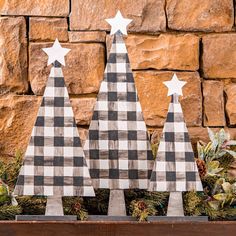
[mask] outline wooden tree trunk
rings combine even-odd
[[[63,206],[62,201],[62,197],[60,196],[51,196],[47,197],[46,211],[45,214],[47,216],[64,216]]]
[[[183,201],[182,196],[182,192],[170,192],[169,201],[168,205],[167,216],[184,216]]]
[[[110,190],[109,205],[108,212],[108,216],[126,216],[126,207],[125,202],[124,191],[122,190]]]
[[[16,216],[16,220],[19,221],[77,221],[77,216],[75,215],[64,215],[62,200],[62,197],[56,196],[49,196],[51,197],[47,197],[47,201],[45,215],[20,215]]]

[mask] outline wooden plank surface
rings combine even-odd
[[[224,235],[231,236],[235,236],[236,228],[236,222],[203,222],[199,223],[183,222],[161,222],[149,223],[127,222],[113,222],[115,223],[107,222],[59,222],[14,222],[10,221],[6,222],[1,221],[0,224],[0,236],[54,236],[58,235],[63,236],[72,236],[76,235],[83,236],[130,236],[151,236],[156,235],[165,236],[188,236],[209,235],[220,236]]]

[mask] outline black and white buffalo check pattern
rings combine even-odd
[[[65,86],[62,70],[60,64],[56,62],[54,67],[51,69],[51,73],[45,90],[42,103],[38,113],[37,119],[33,129],[29,145],[26,152],[24,163],[21,169],[20,174],[13,194],[19,195],[70,196],[94,196],[94,192],[88,168],[85,159],[77,129],[75,123],[74,117],[67,90]]]
[[[194,190],[199,191],[203,191],[202,184],[199,175],[197,166],[194,159],[194,155],[189,137],[187,128],[184,120],[181,106],[178,100],[178,95],[174,94],[170,104],[166,122],[164,126],[163,134],[160,143],[149,186],[149,191],[167,191],[171,192],[188,191]]]
[[[105,72],[104,79],[101,85],[89,131],[88,138],[85,144],[84,150],[90,170],[91,177],[95,188],[123,189],[137,188],[142,189],[147,189],[151,174],[152,168],[154,163],[149,140],[147,134],[146,128],[137,94],[125,44],[124,43],[122,33],[118,32],[114,35],[114,38],[107,65]]]

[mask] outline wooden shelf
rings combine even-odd
[[[0,221],[0,235],[4,236],[72,236],[76,235],[83,236],[146,236],[152,236],[156,235],[165,236],[165,235],[172,236],[196,236],[209,235],[220,236],[224,235],[231,236],[235,236],[236,228],[236,222],[223,221],[199,222],[146,222],[142,223],[136,222],[91,222],[87,221],[83,222],[79,221],[75,222],[27,222],[5,221]]]

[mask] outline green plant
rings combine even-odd
[[[236,146],[236,141],[234,140],[230,140],[230,135],[223,129],[222,128],[219,132],[215,133],[210,129],[208,127],[208,132],[210,140],[210,141],[207,145],[202,142],[198,142],[198,157],[208,163],[214,160],[217,160],[222,157],[226,154],[228,154],[233,157],[236,158],[236,152],[230,148],[233,146]]]
[[[64,197],[63,199],[64,211],[66,215],[77,215],[80,220],[86,220],[88,216],[88,213],[86,209],[84,208],[83,199],[79,197]]]
[[[152,155],[153,153],[153,157],[155,160],[157,155],[159,144],[160,143],[153,143],[152,145],[151,143]]]
[[[204,143],[200,141],[197,145],[198,153],[198,157],[199,161],[197,161],[198,166],[200,171],[202,169],[200,168],[199,163],[204,164],[206,168],[206,172],[205,175],[215,176],[223,176],[228,173],[227,172],[230,167],[230,166],[236,159],[236,153],[234,150],[234,146],[236,145],[236,141],[232,140],[230,140],[230,138],[229,134],[222,129],[219,132],[215,133],[210,129],[208,127],[208,133],[211,141],[207,144]],[[203,177],[205,176],[200,176]]]
[[[8,200],[9,202],[10,195],[8,186],[0,179],[0,205],[1,205],[5,204]]]
[[[183,199],[184,205],[185,215],[191,215],[198,216],[203,214],[204,212],[202,206],[202,196],[198,193],[194,191],[190,191],[192,192],[187,192],[183,194]]]
[[[209,128],[208,130],[210,141],[208,144],[201,142],[198,143],[198,157],[196,160],[203,185],[204,189],[204,193],[203,194],[192,192],[186,193],[184,198],[185,202],[185,210],[186,214],[193,215],[208,215],[212,219],[222,219],[229,218],[236,215],[236,190],[236,181],[235,177],[232,178],[229,174],[229,170],[231,169],[232,163],[236,161],[236,141],[230,139],[229,134],[223,130],[223,129],[216,133],[213,133]]]
[[[23,155],[21,151],[16,151],[15,157],[14,157],[9,161],[6,163],[0,161],[0,177],[4,183],[8,185],[11,191],[13,189],[16,183],[19,173],[22,163]]]
[[[17,197],[18,206],[19,205],[22,209],[22,214],[29,215],[43,215],[45,214],[46,202],[46,197],[34,197],[26,196]]]
[[[156,202],[155,202],[151,200],[134,200],[131,202],[130,209],[131,215],[137,219],[141,222],[142,221],[146,221],[148,216],[151,216],[156,214],[157,212],[156,206]]]
[[[13,220],[15,219],[15,215],[20,215],[22,212],[22,208],[19,206],[5,205],[0,207],[0,220]]]
[[[140,221],[148,220],[147,219],[147,217],[150,216],[158,214],[159,215],[165,215],[167,210],[167,205],[169,194],[170,193],[162,192],[150,192],[143,190],[126,190],[125,192],[127,211],[128,212],[134,217]]]
[[[97,189],[99,190],[95,190],[96,197],[90,197],[84,198],[83,202],[85,207],[87,210],[89,214],[100,215],[107,215],[108,210],[109,194],[109,190],[107,189]]]
[[[231,183],[226,181],[224,178],[221,178],[216,181],[216,182],[213,190],[211,194],[212,194],[211,198],[208,198],[207,202],[210,206],[212,208],[216,210],[222,209],[227,206],[229,206],[229,207],[235,202],[236,198],[236,182],[232,184]]]
[[[217,209],[210,204],[209,203],[210,197],[204,193],[190,192],[186,192],[184,195],[185,215],[194,215],[192,216],[201,215],[205,215],[209,216],[210,220],[222,220],[231,219],[231,218],[236,216],[236,208],[233,207],[228,205],[224,205],[224,207],[220,207],[220,203],[218,208]]]
[[[17,202],[15,198],[11,193],[14,187],[19,174],[20,169],[22,162],[22,153],[21,151],[17,151],[14,158],[13,158],[9,161],[6,163],[2,161],[0,161],[0,205],[4,205],[4,209],[7,209],[6,204],[11,203],[13,204],[11,205],[17,206]]]

